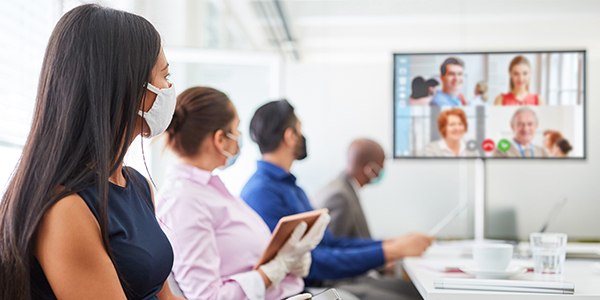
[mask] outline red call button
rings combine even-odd
[[[482,143],[482,149],[486,152],[490,152],[494,150],[495,146],[495,144],[493,140],[489,139],[485,139]]]

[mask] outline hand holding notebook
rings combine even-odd
[[[310,253],[319,243],[323,236],[330,219],[326,209],[284,217],[280,220],[273,234],[269,244],[255,268],[261,270],[269,279],[275,286],[289,273],[302,277],[308,275],[312,259]]]
[[[303,247],[311,246],[313,249],[319,243],[330,220],[327,209],[321,209],[292,215],[281,218],[273,232],[270,242],[257,263],[255,268],[269,261],[275,257],[277,253],[284,245],[295,231],[294,239],[298,241],[291,241],[295,244],[300,242],[301,238]],[[317,221],[322,215],[326,215],[318,224]],[[297,228],[300,223],[304,223],[303,227]],[[318,225],[317,227],[313,228],[314,225]],[[307,231],[306,235],[303,234]]]

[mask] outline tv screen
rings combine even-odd
[[[394,117],[394,158],[457,158],[582,159],[586,158],[585,135],[585,67],[586,51],[570,51],[484,52],[462,53],[394,53]]]

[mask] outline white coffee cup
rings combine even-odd
[[[473,249],[473,256],[475,263],[476,267],[481,270],[492,271],[504,271],[508,266],[512,258],[513,252],[513,246],[509,244],[493,244],[483,244],[475,245]]]

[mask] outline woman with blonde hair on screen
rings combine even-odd
[[[474,92],[475,96],[472,100],[470,104],[470,105],[475,106],[484,106],[489,104],[488,99],[488,85],[486,81],[480,81],[476,84]]]
[[[529,61],[526,57],[521,55],[514,57],[509,66],[510,86],[510,91],[504,94],[500,94],[495,101],[495,105],[501,105],[505,106],[512,105],[527,105],[534,106],[543,105],[543,102],[537,94],[530,92],[531,69],[531,65]]]
[[[477,151],[467,149],[466,144],[463,139],[468,129],[468,125],[466,115],[463,110],[456,108],[446,110],[442,111],[438,117],[438,129],[442,138],[442,139],[432,142],[423,148],[423,156],[430,157],[470,157],[479,156]]]

